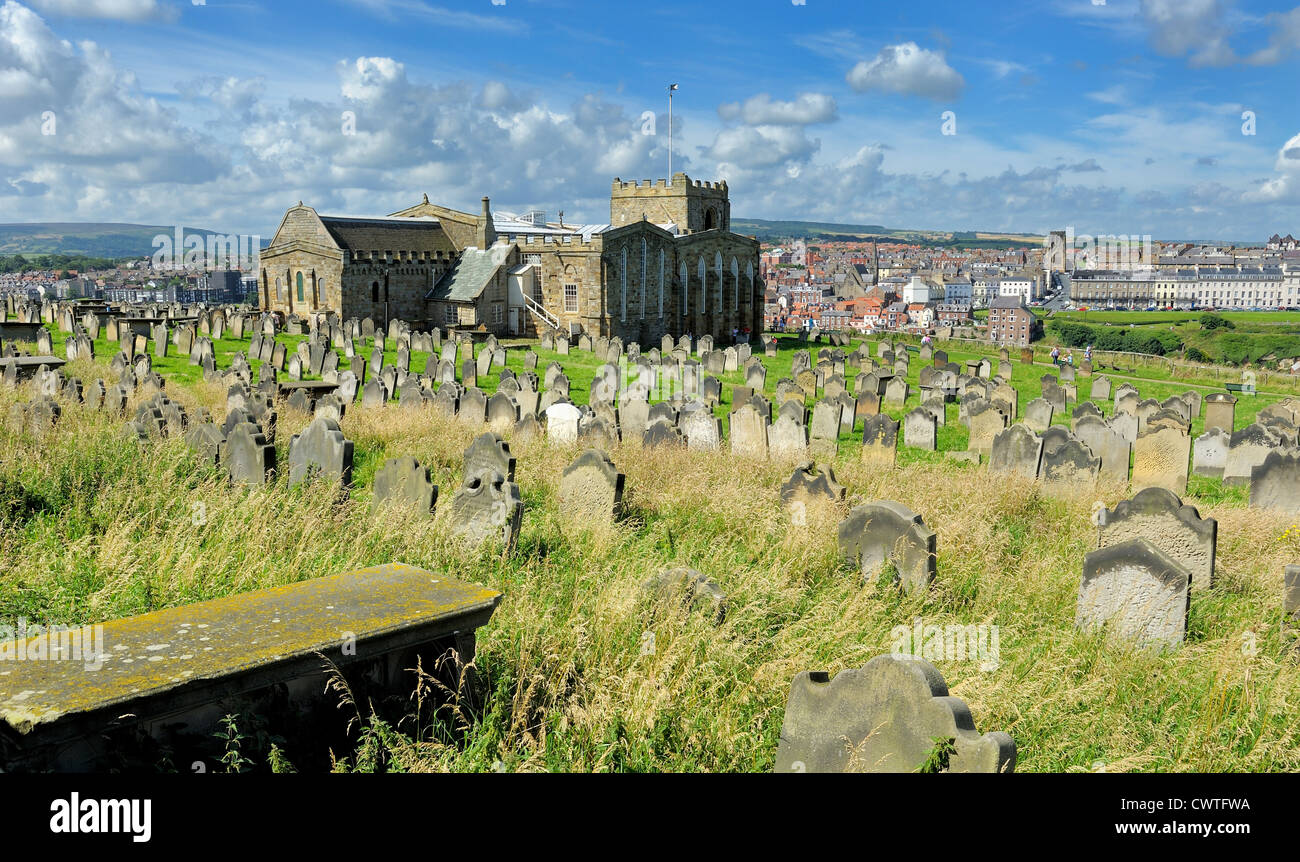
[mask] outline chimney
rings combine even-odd
[[[489,197],[485,196],[481,199],[482,203],[481,213],[477,221],[476,241],[479,249],[486,249],[492,246],[496,240],[496,234],[491,214]]]

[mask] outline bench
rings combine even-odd
[[[1253,396],[1257,394],[1255,385],[1247,383],[1226,383],[1225,389],[1232,392]]]
[[[399,715],[416,687],[416,661],[431,675],[439,659],[454,648],[463,663],[473,659],[475,630],[488,621],[502,594],[404,564],[391,564],[170,608],[58,634],[0,641],[0,771],[96,771],[110,767],[155,769],[162,759],[185,771],[213,771],[222,753],[214,734],[227,714],[241,715],[241,733],[253,729],[281,737],[288,760],[300,769],[329,768],[328,753],[349,751],[345,712],[340,712],[338,692],[326,693],[327,660],[337,667],[352,688],[358,710],[368,716],[371,705],[395,704]]]

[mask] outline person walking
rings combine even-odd
[[[1054,366],[1059,366],[1059,362],[1060,354],[1059,348],[1054,346],[1051,351],[1050,354],[1051,361]]]

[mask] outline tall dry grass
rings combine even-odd
[[[1005,729],[1017,740],[1022,771],[1157,771],[1290,770],[1300,767],[1300,674],[1281,626],[1281,570],[1300,555],[1286,516],[1245,508],[1237,498],[1203,504],[1202,513],[1219,519],[1218,586],[1193,598],[1187,644],[1166,653],[1141,652],[1074,630],[1074,606],[1084,554],[1096,546],[1090,515],[1095,499],[1112,505],[1128,493],[1118,486],[1078,488],[1063,495],[980,468],[929,462],[886,471],[864,468],[845,451],[835,473],[850,495],[845,504],[794,527],[780,505],[778,489],[794,465],[743,461],[722,453],[644,451],[626,444],[609,453],[626,478],[627,517],[610,529],[572,524],[557,509],[558,478],[578,450],[537,441],[514,445],[526,511],[517,553],[508,559],[492,548],[465,549],[447,530],[448,504],[460,481],[463,450],[482,429],[424,411],[351,409],[341,427],[356,446],[354,488],[346,495],[327,487],[289,488],[283,478],[261,490],[232,486],[174,439],[139,445],[121,435],[122,420],[66,404],[58,430],[41,439],[6,428],[0,432],[0,617],[79,624],[399,560],[502,590],[505,600],[479,636],[477,661],[484,702],[463,739],[403,727],[382,733],[389,768],[421,770],[605,770],[757,771],[772,769],[790,679],[804,668],[837,672],[889,651],[896,624],[996,624],[1000,629],[1000,667],[983,672],[978,661],[937,662],[954,695],[968,701],[980,730]],[[915,510],[938,534],[938,578],[925,594],[908,595],[861,579],[836,553],[835,525],[850,505],[872,499],[894,499]],[[427,463],[440,490],[436,516],[370,509],[369,490],[375,469],[399,454]],[[726,590],[729,610],[721,626],[706,614],[647,598],[642,582],[671,565],[696,567]],[[170,397],[223,415],[224,390],[200,383]],[[281,409],[276,444],[281,458],[308,417]],[[0,416],[30,393],[0,390]]]

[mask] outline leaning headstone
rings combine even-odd
[[[1094,550],[1085,556],[1083,574],[1077,598],[1076,627],[1086,631],[1104,626],[1111,637],[1134,641],[1143,646],[1166,647],[1177,645],[1185,639],[1190,599],[1191,572],[1144,537]]]
[[[842,670],[831,680],[826,673],[801,672],[792,680],[773,771],[779,773],[915,773],[928,767],[951,773],[1013,773],[1016,761],[1016,743],[1006,732],[978,733],[967,704],[951,695],[941,673],[929,662],[916,656],[887,654],[872,659],[861,669]],[[947,756],[938,764],[932,764],[937,739],[947,742]]]
[[[925,526],[922,517],[901,504],[891,501],[880,501],[858,505],[838,527],[838,542],[841,553],[851,562],[858,566],[867,582],[874,579],[887,561],[892,564],[903,587],[909,591],[925,588],[936,575],[936,534]]]

